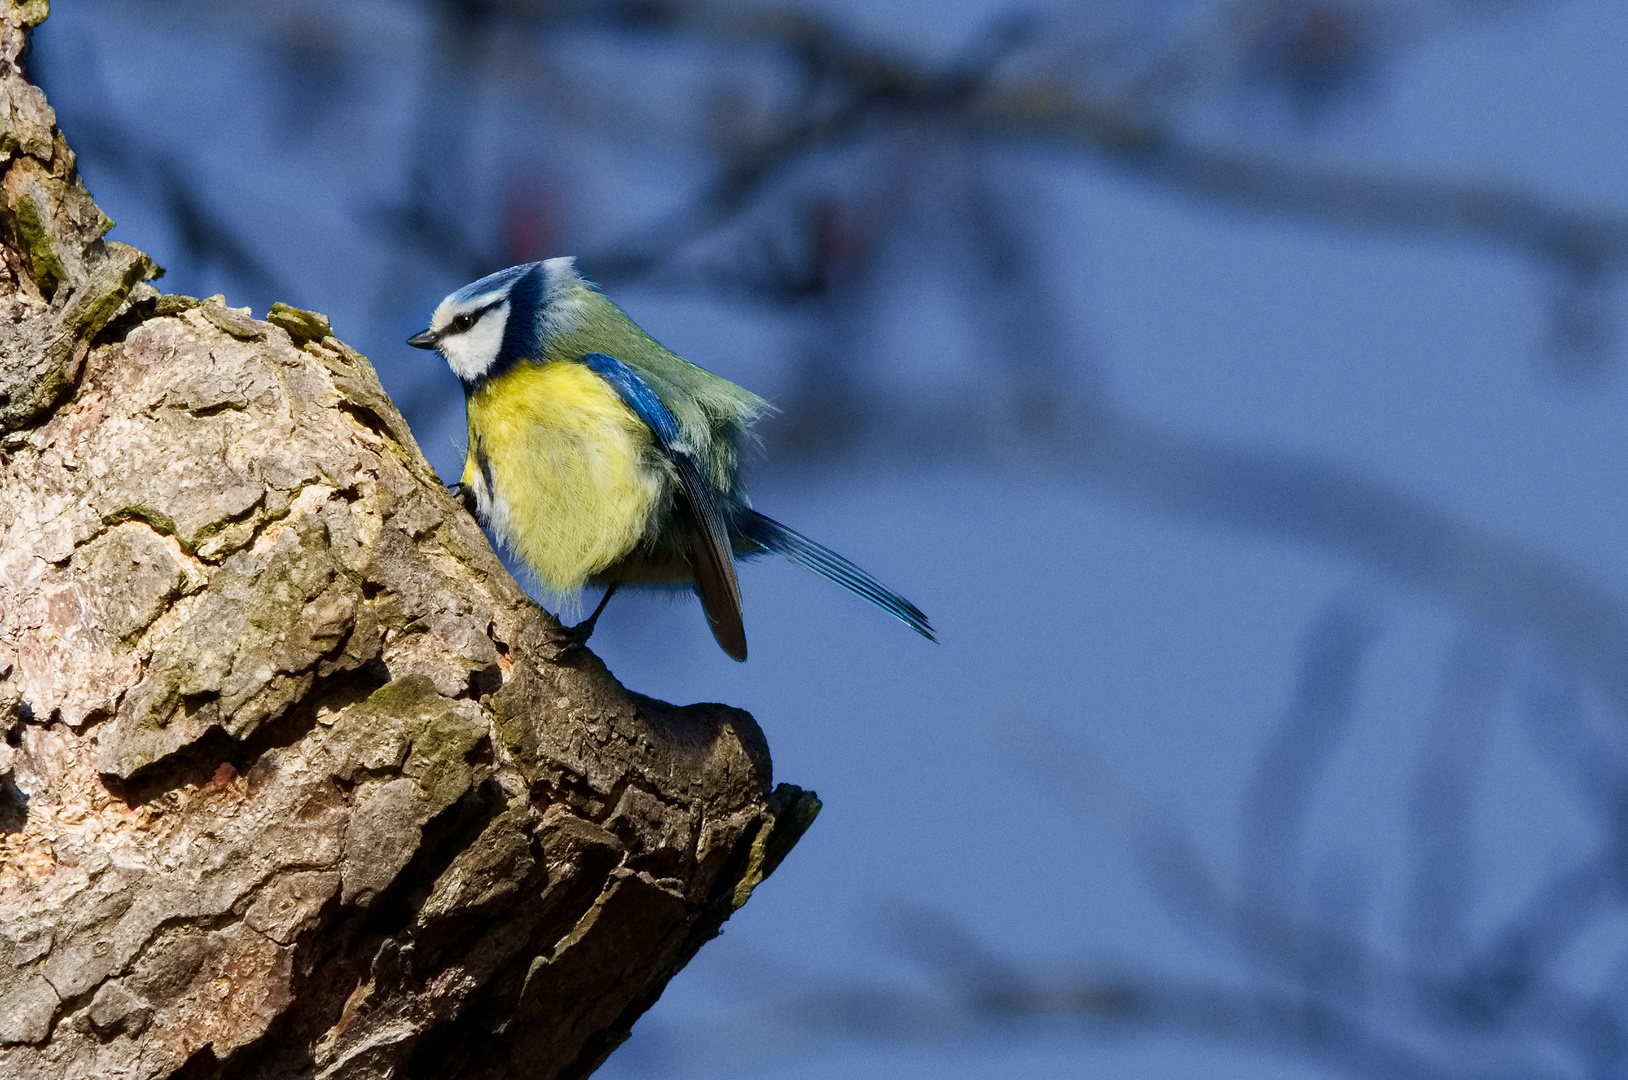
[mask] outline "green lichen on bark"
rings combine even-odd
[[[271,308],[266,321],[285,330],[298,345],[310,341],[319,341],[332,336],[332,328],[327,317],[319,313],[296,308],[277,301]]]
[[[23,27],[32,28],[45,21],[49,14],[49,0],[9,0],[16,20]]]
[[[62,260],[53,215],[41,206],[41,194],[37,188],[17,198],[13,208],[21,251],[26,255],[37,285],[45,295],[50,296],[68,276],[68,271]]]
[[[753,838],[747,863],[734,888],[732,901],[735,908],[743,906],[749,899],[754,889],[775,870],[815,820],[823,805],[815,793],[790,784],[779,784],[770,799],[771,814]]]

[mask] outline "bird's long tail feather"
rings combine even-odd
[[[780,555],[793,563],[826,577],[883,609],[929,640],[937,641],[926,615],[913,604],[886,588],[864,571],[838,554],[789,528],[755,511],[747,510],[737,527],[740,535],[760,550]]]

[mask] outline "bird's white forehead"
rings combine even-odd
[[[475,312],[487,307],[500,297],[505,290],[501,290],[496,293],[461,299],[456,294],[446,297],[436,308],[432,316],[430,329],[435,332],[443,331],[454,319],[463,314]]]

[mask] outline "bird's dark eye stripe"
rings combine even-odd
[[[495,301],[484,307],[472,312],[467,312],[456,317],[450,322],[444,332],[449,333],[462,333],[472,328],[478,320],[498,306],[505,302],[506,298]]]

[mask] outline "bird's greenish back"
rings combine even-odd
[[[591,352],[606,353],[626,363],[639,374],[675,416],[690,447],[720,491],[739,493],[735,474],[739,444],[752,422],[772,407],[764,399],[676,355],[649,336],[611,300],[585,284],[573,284],[572,324],[546,341],[544,361],[574,361]]]

